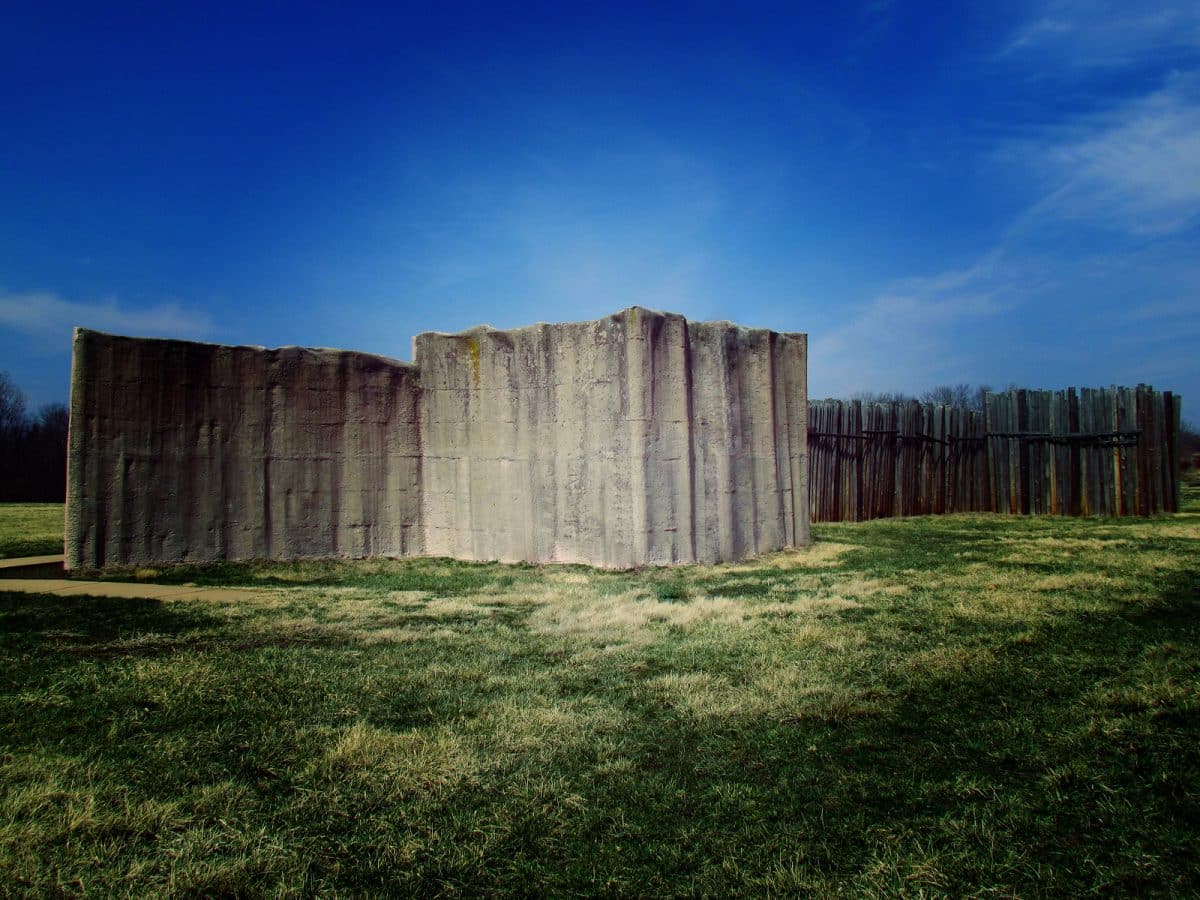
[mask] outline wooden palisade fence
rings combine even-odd
[[[828,400],[809,404],[809,489],[812,521],[849,521],[884,517],[980,511],[1019,514],[1099,515],[1146,515],[1178,511],[1180,397],[1143,387],[1049,391],[1016,390],[985,394],[983,411],[916,402],[876,403]]]

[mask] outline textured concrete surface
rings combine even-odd
[[[681,316],[634,308],[596,321],[502,331],[480,328],[456,335],[422,334],[415,339],[414,358],[422,379],[423,514],[426,553],[466,559],[577,562],[609,566],[723,561],[808,542],[806,440],[806,336],[740,328],[727,323],[689,323]]]
[[[76,329],[73,360],[65,542],[66,568],[164,561],[390,555],[420,553],[418,378],[412,365],[361,353],[293,348],[275,350],[120,337]]]
[[[414,366],[359,353],[291,348],[276,350],[124,338],[77,330],[72,386],[66,550],[68,568],[174,560],[430,554],[477,560],[580,562],[606,566],[727,561],[808,542],[806,336],[706,322],[635,308],[594,321],[499,331],[483,327],[459,334],[421,334],[414,340]]]

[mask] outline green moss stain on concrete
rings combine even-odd
[[[468,351],[471,361],[474,387],[479,388],[481,379],[480,373],[481,355],[480,343],[477,337],[469,336],[466,341]]]

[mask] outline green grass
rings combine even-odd
[[[19,894],[662,894],[1039,895],[1200,893],[1200,498],[1191,486],[1185,514],[1153,520],[1080,520],[957,516],[817,527],[814,547],[732,566],[613,573],[576,567],[477,565],[438,560],[237,564],[125,572],[123,577],[256,587],[242,603],[154,602],[0,594],[0,892]]]
[[[0,505],[0,559],[63,553],[63,504],[35,503],[25,504],[5,503]]]

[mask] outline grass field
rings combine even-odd
[[[64,521],[62,504],[43,503],[15,504],[0,504],[0,559],[63,553],[63,533]]]
[[[1184,514],[1153,520],[1078,520],[957,516],[817,527],[814,547],[733,566],[623,572],[423,560],[233,565],[125,572],[126,578],[251,586],[261,590],[244,603],[153,602],[0,594],[0,892],[53,894],[652,894],[1037,895],[1200,892],[1200,497],[1192,486]],[[0,547],[13,547],[27,512],[0,510]]]

